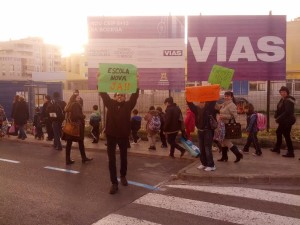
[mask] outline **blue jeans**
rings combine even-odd
[[[19,132],[18,137],[18,138],[23,139],[27,138],[26,131],[25,133],[24,125],[18,125]]]
[[[261,149],[259,144],[257,136],[257,132],[250,132],[248,135],[246,144],[245,145],[243,149],[243,150],[248,151],[249,151],[250,146],[253,142],[253,145],[256,151],[256,153],[260,153],[259,154],[261,153]]]
[[[213,137],[214,131],[212,130],[198,130],[198,137],[200,152],[201,150],[200,156],[200,160],[203,166],[210,167],[214,167],[214,165],[215,165],[213,160],[212,149]]]

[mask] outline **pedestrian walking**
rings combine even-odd
[[[100,127],[101,117],[100,113],[98,109],[98,105],[93,105],[93,112],[91,113],[89,123],[92,127],[91,134],[93,139],[92,143],[98,143],[99,139],[100,131]]]
[[[179,150],[181,152],[180,157],[184,155],[186,150],[183,147],[176,143],[176,138],[180,130],[185,139],[186,139],[184,124],[183,118],[181,110],[178,105],[174,102],[172,97],[169,97],[165,99],[164,104],[166,105],[165,116],[164,132],[165,132],[167,136],[167,140],[170,145],[170,151],[169,155],[171,158],[175,158],[174,153],[175,153],[175,149]]]
[[[80,129],[80,136],[78,137],[71,136],[66,134],[63,134],[64,138],[66,141],[66,165],[70,165],[74,163],[75,161],[71,159],[71,151],[72,143],[74,142],[78,142],[80,152],[83,164],[89,161],[93,160],[93,158],[89,158],[86,156],[84,142],[84,137],[85,119],[85,115],[83,114],[82,107],[80,103],[80,97],[79,95],[75,95],[73,94],[70,98],[70,99],[64,110],[66,114],[66,118],[67,118],[73,122],[78,124]]]
[[[156,137],[159,132],[161,128],[161,124],[160,120],[159,113],[155,108],[154,106],[150,106],[148,113],[144,116],[144,120],[146,121],[146,128],[147,136],[149,144],[149,150],[156,150]]]
[[[197,168],[202,170],[202,169],[206,171],[212,171],[216,170],[216,167],[213,159],[212,148],[214,134],[214,130],[215,128],[211,126],[211,120],[214,119],[216,120],[216,112],[215,107],[216,101],[212,101],[210,102],[200,102],[196,105],[192,102],[187,102],[188,106],[191,111],[195,116],[195,124],[197,128],[198,132],[198,136],[199,148],[201,149],[200,160],[201,164]]]
[[[33,122],[34,130],[35,132],[34,133],[35,139],[42,140],[44,139],[44,136],[42,128],[42,119],[41,114],[40,110],[41,111],[39,107],[37,107],[36,106],[35,111]]]
[[[185,129],[188,140],[192,140],[191,135],[191,133],[195,131],[195,115],[190,109],[189,107],[186,111],[186,114],[184,122],[185,124]]]
[[[18,101],[15,106],[14,113],[13,117],[15,125],[18,127],[19,131],[18,135],[18,139],[20,139],[25,140],[27,137],[25,129],[25,125],[26,125],[29,119],[29,111],[28,106],[23,96],[20,96]]]
[[[284,136],[287,147],[288,150],[286,154],[282,155],[284,157],[294,157],[294,149],[293,144],[291,138],[291,130],[296,121],[295,112],[294,114],[295,101],[295,97],[291,96],[288,88],[284,86],[282,86],[279,91],[281,98],[277,105],[277,108],[274,117],[277,124],[278,122],[278,126],[276,130],[276,141],[275,146],[270,150],[279,154],[280,154],[280,150],[282,143],[282,136]]]
[[[142,139],[138,136],[138,132],[141,128],[141,125],[142,117],[137,114],[139,113],[137,109],[135,109],[132,111],[131,124],[131,133],[133,140],[132,144],[136,144]]]
[[[253,104],[249,103],[244,108],[244,110],[247,116],[247,122],[246,131],[248,135],[247,137],[247,141],[243,148],[243,153],[249,153],[249,148],[252,143],[254,148],[255,148],[255,152],[254,155],[257,156],[261,156],[262,154],[262,153],[259,142],[258,141],[257,135],[259,130],[258,131],[257,123],[258,117],[256,112],[255,111]]]
[[[62,134],[62,124],[65,118],[64,108],[66,107],[66,102],[60,99],[60,95],[58,92],[54,92],[53,97],[53,98],[47,108],[46,111],[49,116],[49,121],[51,121],[52,128],[53,132],[53,148],[60,151],[62,150],[61,138]]]
[[[53,141],[54,135],[53,133],[52,122],[49,117],[49,115],[47,111],[48,106],[52,103],[51,102],[52,99],[50,95],[46,95],[44,99],[44,102],[41,111],[41,115],[43,123],[45,126],[47,135],[46,140],[49,141]]]
[[[229,123],[232,119],[236,120],[237,116],[237,108],[233,92],[227,90],[224,94],[224,102],[221,107],[219,111],[220,112],[219,117],[224,123],[224,124]],[[236,163],[240,161],[243,157],[243,155],[239,150],[236,145],[234,145],[230,139],[225,138],[222,143],[222,157],[217,161],[226,162],[228,161],[228,149],[230,149],[236,157],[235,161],[234,162]]]
[[[119,93],[116,96],[116,100],[110,98],[108,94],[104,92],[100,92],[100,95],[107,110],[105,131],[107,139],[107,150],[109,165],[110,179],[112,184],[109,193],[113,194],[117,193],[118,189],[117,171],[116,164],[116,147],[118,144],[120,151],[120,164],[121,162],[120,171],[120,180],[123,186],[127,186],[128,182],[126,177],[127,173],[127,152],[131,127],[131,113],[135,106],[139,95],[139,89],[137,88],[136,92],[131,95],[127,102],[125,94]]]
[[[159,105],[156,109],[159,113],[160,120],[161,124],[160,132],[159,133],[160,138],[162,145],[161,143],[161,148],[168,148],[167,143],[166,134],[165,136],[164,130],[165,118],[165,114],[160,106]]]

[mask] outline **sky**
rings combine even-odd
[[[125,0],[77,0],[73,1],[69,0],[1,0],[0,27],[0,41],[15,40],[30,37],[42,37],[45,43],[57,45],[61,48],[63,57],[73,53],[79,53],[83,51],[84,45],[88,42],[87,25],[87,16],[147,16],[182,15],[268,15],[271,10],[273,15],[287,15],[287,21],[291,21],[300,16],[300,10],[296,0],[255,0],[249,1],[227,0]]]

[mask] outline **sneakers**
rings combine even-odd
[[[168,146],[167,145],[163,145],[162,143],[161,148],[168,148]]]
[[[147,149],[150,150],[156,150],[156,147],[155,146],[151,146]]]
[[[205,171],[209,171],[207,172],[211,171],[215,171],[216,169],[216,167],[214,166],[212,167],[207,167],[203,170]]]
[[[205,166],[201,164],[201,165],[197,167],[197,169],[202,170],[206,168],[206,166]]]
[[[126,178],[127,177],[121,177],[120,180],[123,186],[128,186],[128,182]]]
[[[112,184],[111,188],[110,189],[109,194],[114,194],[118,192],[118,184]]]

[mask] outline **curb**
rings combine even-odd
[[[243,184],[252,185],[256,184],[265,185],[295,185],[300,186],[300,176],[287,176],[279,175],[273,176],[259,175],[221,175],[223,176],[218,175],[214,175],[214,172],[208,172],[205,174],[201,174],[189,173],[188,170],[197,166],[200,162],[195,162],[180,170],[177,174],[177,179],[193,181],[210,184]]]

